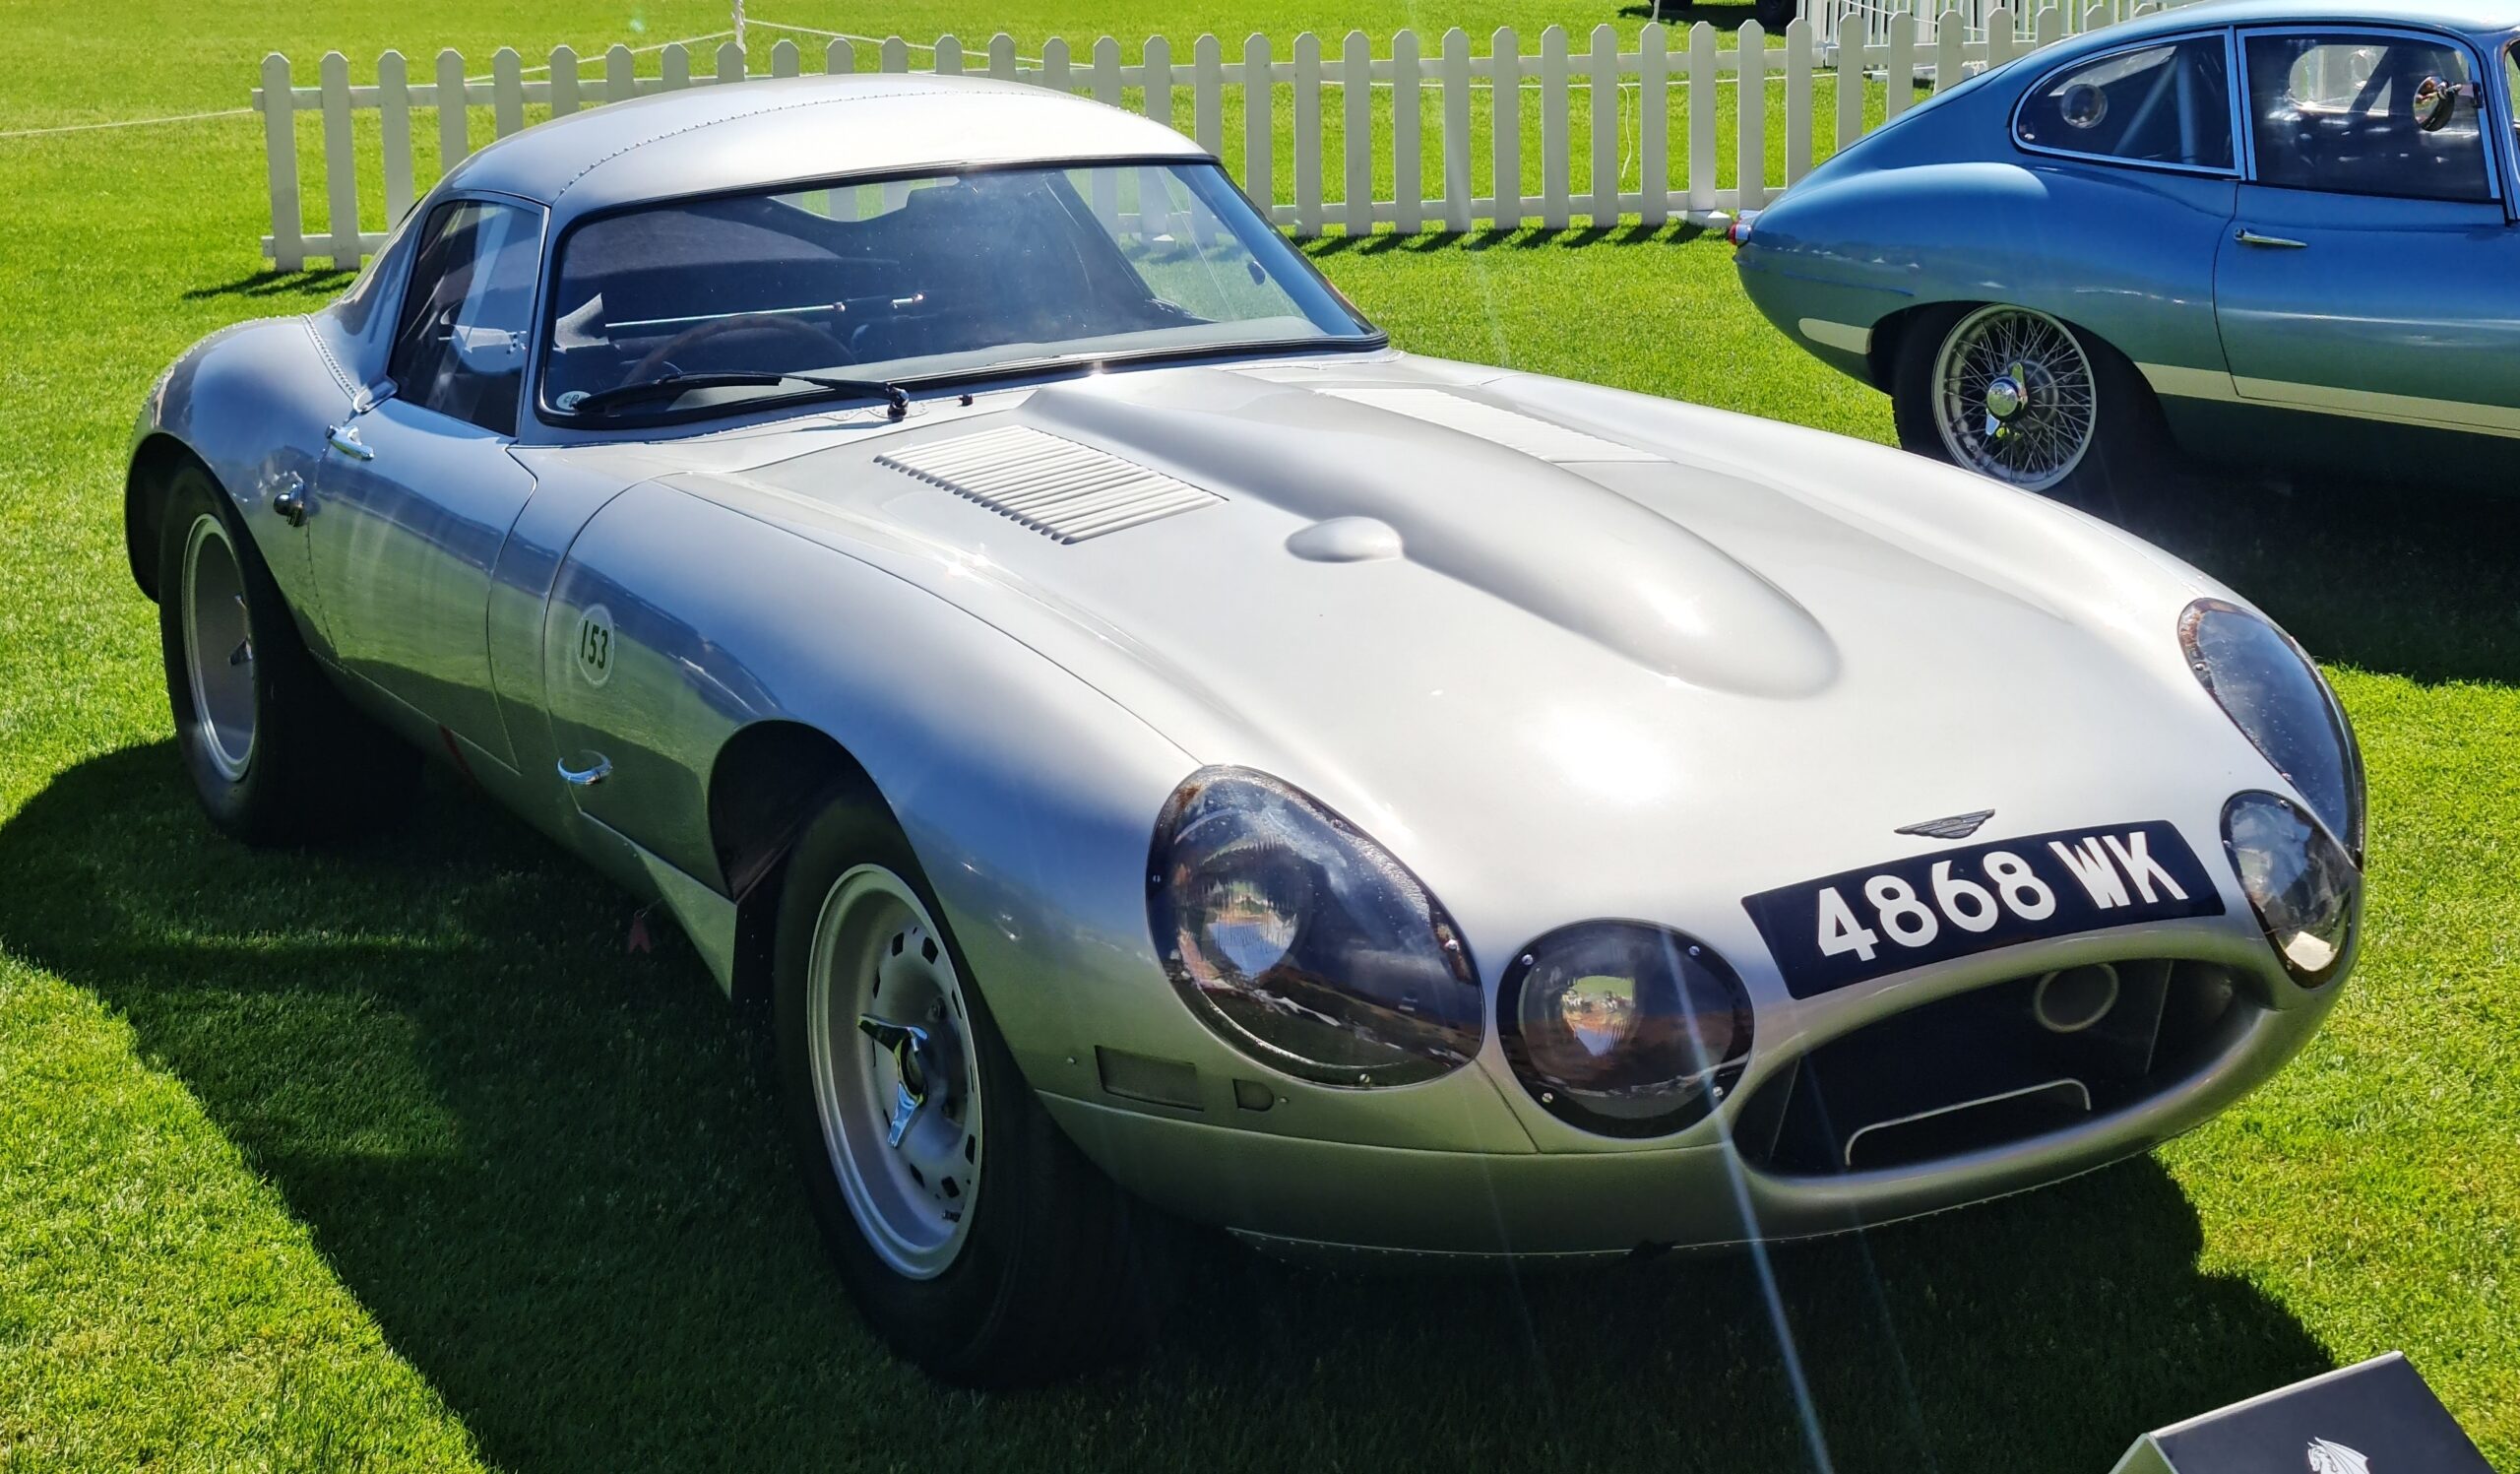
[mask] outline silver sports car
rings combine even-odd
[[[1157,124],[1064,95],[977,80],[866,76],[716,88],[613,105],[537,126],[465,161],[328,309],[232,329],[188,352],[148,399],[126,487],[133,572],[158,603],[179,744],[214,822],[247,841],[300,841],[380,822],[430,751],[623,884],[670,909],[731,996],[766,1004],[811,1203],[870,1322],[939,1376],[982,1384],[1041,1378],[1128,1334],[1127,1205],[1139,1199],[1285,1252],[1563,1257],[1828,1233],[2011,1192],[2144,1150],[2227,1106],[2300,1049],[2340,991],[2360,916],[2362,782],[2351,732],[2317,673],[2286,635],[2195,569],[2071,510],[1879,447],[1640,396],[1400,353],[1267,224],[1208,155]]]

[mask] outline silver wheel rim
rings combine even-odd
[[[893,871],[871,864],[850,869],[831,888],[817,918],[807,980],[807,1017],[813,1091],[824,1143],[850,1209],[867,1244],[887,1266],[908,1278],[930,1279],[952,1266],[964,1245],[980,1185],[982,1120],[967,998],[940,931],[914,891]]]
[[[2092,362],[2068,328],[2046,314],[2012,306],[1989,306],[1969,314],[1946,335],[1933,367],[1935,422],[1943,443],[1957,464],[2027,490],[2048,490],[2072,474],[2091,447],[2099,414]]]
[[[258,724],[251,632],[239,563],[223,524],[214,514],[203,514],[190,528],[184,552],[182,601],[184,650],[196,728],[203,750],[217,771],[230,783],[242,778],[253,755]]]

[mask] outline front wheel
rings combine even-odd
[[[1910,325],[1898,344],[1893,379],[1894,419],[1904,449],[1957,465],[2007,484],[2088,506],[2117,504],[2139,496],[2162,471],[2159,407],[2133,365],[2107,345],[2035,308],[1997,304],[1933,311]]]
[[[1143,1323],[1128,1266],[1128,1218],[1118,1193],[1061,1133],[1024,1082],[898,828],[868,804],[841,803],[812,823],[789,858],[780,902],[772,1011],[786,1114],[812,1208],[840,1273],[865,1319],[897,1350],[944,1380],[980,1387],[1038,1383],[1127,1348]]]

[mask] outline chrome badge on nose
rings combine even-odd
[[[1896,829],[1894,833],[1940,839],[1962,839],[1974,835],[1992,815],[1994,810],[1988,809],[1923,821]]]

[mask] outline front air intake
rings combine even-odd
[[[1078,543],[1217,503],[1222,498],[1170,476],[1072,440],[1024,425],[1010,425],[972,434],[934,440],[877,455],[876,463],[962,496],[1064,544]]]

